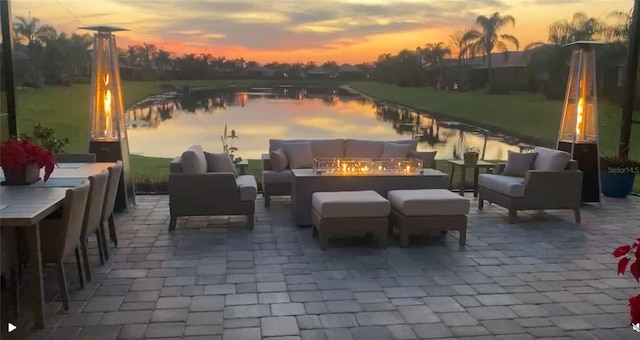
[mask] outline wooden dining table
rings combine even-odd
[[[68,188],[79,184],[90,176],[97,174],[115,164],[111,162],[101,162],[97,163],[62,163],[60,167],[55,168],[49,179],[73,179],[64,181],[58,181],[59,184],[49,184],[40,182],[30,185],[8,186],[0,186],[0,228],[22,228],[26,229],[30,263],[31,267],[31,301],[33,312],[34,328],[39,329],[44,328],[45,323],[44,306],[44,294],[42,264],[41,255],[40,222],[63,205],[64,199]],[[5,180],[2,175],[0,180]]]

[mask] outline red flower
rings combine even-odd
[[[621,246],[615,249],[614,253],[613,251],[613,256],[616,257],[624,256],[625,255],[631,250],[631,246],[627,245],[623,246]]]
[[[35,164],[40,168],[45,168],[44,180],[46,183],[54,169],[56,163],[51,152],[38,145],[33,143],[26,139],[16,139],[12,138],[4,142],[0,146],[0,165],[4,169],[11,171],[20,171],[30,164]]]
[[[640,295],[636,295],[638,296],[632,297],[629,301],[630,310],[631,318],[631,323],[634,324],[640,323]]]
[[[624,274],[625,271],[628,264],[630,260],[628,257],[624,257],[618,261],[618,274],[620,275]]]

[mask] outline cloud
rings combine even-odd
[[[478,14],[508,8],[505,4],[497,0],[472,1],[454,0],[439,1],[391,0],[360,0],[296,1],[282,0],[274,1],[226,0],[146,1],[110,0],[128,8],[131,13],[144,13],[145,17],[130,27],[138,36],[161,38],[166,41],[178,41],[198,45],[243,47],[248,49],[270,51],[277,50],[292,51],[306,49],[329,48],[335,49],[363,42],[374,35],[433,28],[469,26]]]

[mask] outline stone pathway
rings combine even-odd
[[[168,196],[137,196],[138,205],[127,214],[118,217],[120,248],[111,250],[111,260],[101,268],[93,261],[94,281],[81,291],[72,279],[71,296],[73,301],[70,311],[59,310],[49,317],[47,329],[30,335],[30,339],[133,339],[154,338],[248,340],[259,339],[328,339],[523,339],[544,338],[567,339],[634,339],[640,336],[630,328],[627,300],[640,292],[640,285],[627,275],[619,277],[611,253],[616,246],[630,243],[640,235],[640,199],[608,200],[603,208],[594,205],[583,208],[583,223],[575,226],[571,211],[521,213],[518,224],[509,225],[506,221],[506,210],[495,206],[486,206],[484,212],[478,212],[473,198],[466,249],[458,248],[456,232],[413,239],[410,248],[399,248],[397,239],[385,250],[376,249],[368,239],[332,241],[328,250],[321,251],[309,228],[290,225],[287,201],[274,201],[269,211],[258,200],[255,230],[245,230],[243,218],[183,218],[174,234],[168,234]]]

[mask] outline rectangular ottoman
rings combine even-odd
[[[467,217],[470,207],[470,201],[448,190],[440,189],[425,189],[423,190],[397,190],[389,191],[387,197],[392,207],[389,230],[392,233],[394,225],[400,230],[401,246],[406,247],[409,242],[409,236],[434,231],[458,230],[459,234],[459,243],[462,247],[466,241]]]
[[[390,211],[390,202],[373,190],[360,191],[317,192],[312,195],[312,213],[313,235],[319,237],[321,249],[326,249],[330,237],[343,236],[359,236],[369,234],[373,234],[376,238],[380,247],[386,247],[388,224],[388,218]]]

